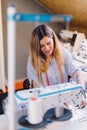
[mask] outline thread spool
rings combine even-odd
[[[43,120],[42,107],[42,103],[40,98],[38,97],[31,97],[28,102],[28,122],[34,125],[37,124],[41,123]]]
[[[64,114],[64,107],[59,105],[58,107],[58,104],[55,108],[55,115],[57,118],[63,116]]]

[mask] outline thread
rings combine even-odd
[[[42,103],[40,98],[38,97],[31,97],[28,102],[28,122],[32,124],[38,124],[42,122],[43,121],[42,108]]]

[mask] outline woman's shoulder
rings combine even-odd
[[[65,62],[73,59],[73,57],[71,53],[67,48],[63,47],[63,51],[64,59]]]
[[[27,65],[27,69],[32,71],[36,71],[35,70],[31,62],[30,56],[29,58],[28,56]]]
[[[68,48],[62,46],[62,50],[65,52],[70,52],[68,49]]]
[[[30,58],[30,57],[29,55],[27,62],[28,67],[31,67],[32,65]]]
[[[71,53],[67,48],[63,47],[62,48],[64,56],[71,54]]]

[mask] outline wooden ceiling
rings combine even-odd
[[[77,30],[78,32],[82,32],[86,34],[87,37],[87,0],[35,0],[39,3],[51,13],[58,14],[63,14],[72,15],[73,17],[73,18],[70,23],[70,30]]]

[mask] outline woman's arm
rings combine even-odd
[[[85,81],[83,77],[82,71],[79,69],[72,74],[75,79],[76,79],[77,83],[80,83],[83,87],[84,91],[85,89]]]

